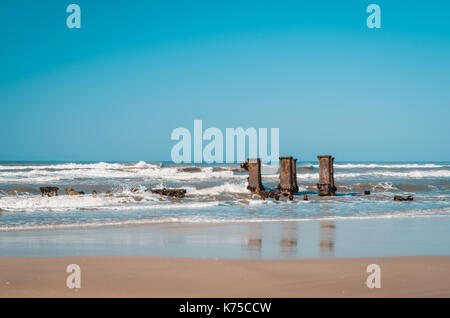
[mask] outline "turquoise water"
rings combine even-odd
[[[293,201],[260,200],[257,196],[252,196],[246,188],[247,172],[240,169],[238,165],[209,165],[194,166],[139,162],[131,163],[62,163],[46,162],[38,163],[0,163],[0,231],[51,229],[74,227],[93,227],[172,222],[191,223],[195,222],[212,223],[236,222],[324,220],[427,217],[436,217],[450,215],[450,164],[446,162],[413,162],[407,163],[375,162],[371,163],[339,162],[335,163],[335,177],[338,190],[336,197],[318,197],[316,187],[318,171],[316,162],[299,162],[297,169],[297,177],[300,191]],[[146,189],[164,186],[169,187],[181,187],[187,189],[187,196],[180,201],[153,194]],[[266,188],[276,187],[278,180],[278,167],[263,166],[263,182]],[[60,188],[58,197],[41,197],[39,186],[56,186]],[[414,195],[414,202],[393,202],[393,195]],[[67,186],[87,194],[78,196],[67,196],[63,191]],[[370,190],[372,195],[363,195],[364,190]],[[303,201],[303,194],[308,194],[309,200]],[[97,195],[90,194],[95,188]]]

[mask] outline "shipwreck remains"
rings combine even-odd
[[[77,195],[86,194],[82,191],[79,192],[73,190],[75,189],[72,188],[66,188],[65,190],[67,195]]]
[[[288,200],[293,200],[293,198],[294,198],[292,193],[288,191],[278,191],[279,193],[279,198],[286,199],[284,200],[290,199]]]
[[[255,159],[247,159],[247,161],[240,164],[240,167],[248,171],[249,172],[248,183],[247,189],[256,194],[260,195],[263,199],[268,198],[272,198],[276,200],[280,200],[280,191],[276,190],[266,190],[262,184],[261,171],[261,161],[259,157]]]
[[[184,198],[186,191],[185,189],[175,189],[177,188],[169,189],[164,188],[162,189],[148,189],[153,193],[163,195],[171,197],[180,198]]]
[[[295,164],[295,160],[290,157],[286,157],[292,160],[287,160],[287,166],[289,169],[289,174],[282,178],[280,177],[280,184],[277,190],[266,190],[262,184],[261,171],[261,163],[260,158],[251,159],[247,159],[247,161],[240,164],[241,167],[249,172],[248,183],[247,189],[251,191],[252,193],[260,195],[263,199],[268,198],[272,198],[276,200],[282,199],[286,199],[293,200],[293,192],[298,191],[298,187],[296,182],[295,173],[296,172],[292,173],[292,169],[289,165]]]
[[[251,191],[251,192],[258,193],[259,195],[260,192],[265,190],[262,184],[261,173],[261,162],[260,158],[255,158],[257,159],[247,159],[247,161],[240,164],[241,167],[249,172],[248,183],[247,189]]]
[[[394,201],[413,201],[413,195],[409,195],[405,197],[403,196],[395,195],[394,197]]]
[[[282,197],[279,191],[275,190],[262,190],[258,193],[263,199],[268,198],[272,198],[278,201],[280,198],[281,197]]]
[[[279,175],[280,182],[277,188],[282,192],[288,192],[292,194],[298,192],[299,188],[298,189],[296,170],[296,159],[292,157],[280,157],[280,177]]]
[[[50,197],[57,196],[59,188],[57,187],[40,187],[40,189],[42,196],[48,195],[46,196]]]
[[[333,162],[335,158],[329,155],[318,155],[319,163],[319,183],[317,184],[319,196],[331,196],[335,195],[336,189],[334,182],[334,171]]]

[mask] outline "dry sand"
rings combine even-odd
[[[450,256],[395,257],[391,258],[343,258],[282,260],[206,259],[113,256],[95,256],[89,257],[46,258],[0,258],[0,297],[450,297],[450,291]],[[366,266],[373,263],[381,265],[381,289],[369,289],[366,285]],[[78,264],[81,268],[81,289],[67,289],[66,284],[66,267],[70,264]]]

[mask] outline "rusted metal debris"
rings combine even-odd
[[[270,191],[264,190],[262,190],[258,193],[263,199],[268,198],[272,198],[278,201],[280,198],[280,192],[276,190],[268,190]]]
[[[279,175],[280,182],[277,188],[281,191],[286,191],[291,193],[295,193],[299,190],[297,182],[296,169],[296,159],[292,157],[280,157],[280,177]]]
[[[260,158],[255,158],[257,159],[247,159],[247,161],[240,164],[241,167],[249,172],[248,183],[247,189],[251,191],[252,192],[259,194],[260,192],[265,190],[262,184],[261,177],[261,162]]]
[[[51,197],[56,196],[59,194],[57,193],[59,189],[58,187],[40,187],[40,189],[42,196],[48,195],[46,196]]]
[[[319,182],[317,185],[319,193],[319,196],[331,196],[335,195],[336,189],[334,182],[334,171],[333,162],[335,158],[329,155],[318,155],[319,163]]]
[[[171,197],[182,198],[185,196],[186,192],[186,190],[184,189],[178,189],[172,188],[174,189],[168,189],[165,188],[161,189],[148,189],[153,193],[163,195]]]
[[[293,200],[293,195],[290,191],[284,190],[286,191],[280,191],[279,194],[280,198],[283,199],[288,200],[286,199],[290,200]]]
[[[77,195],[86,194],[82,191],[79,192],[73,190],[75,189],[72,188],[66,188],[65,190],[67,195]]]
[[[413,195],[409,195],[405,197],[403,196],[396,195],[395,197],[394,195],[394,201],[413,201]]]

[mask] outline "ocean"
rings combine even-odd
[[[294,221],[397,218],[438,217],[450,215],[450,162],[335,162],[335,178],[337,192],[335,197],[317,197],[318,162],[297,162],[297,178],[300,190],[294,201],[275,201],[271,199],[262,200],[246,190],[248,173],[237,165],[176,165],[165,162],[93,162],[89,163],[49,162],[0,162],[0,231],[10,231],[132,225],[174,222],[183,223],[270,222]],[[187,189],[186,197],[182,199],[170,198],[151,193],[148,188],[174,187]],[[267,188],[275,188],[278,183],[278,167],[263,165],[262,170],[263,185]],[[59,195],[55,197],[41,197],[40,186],[59,186]],[[394,195],[411,195],[415,196],[411,202],[398,202],[393,200]],[[69,187],[87,194],[76,196],[65,195],[64,189]],[[303,201],[303,194],[308,194],[309,200]],[[371,195],[364,195],[365,190],[371,191]],[[94,189],[98,194],[92,195]]]

